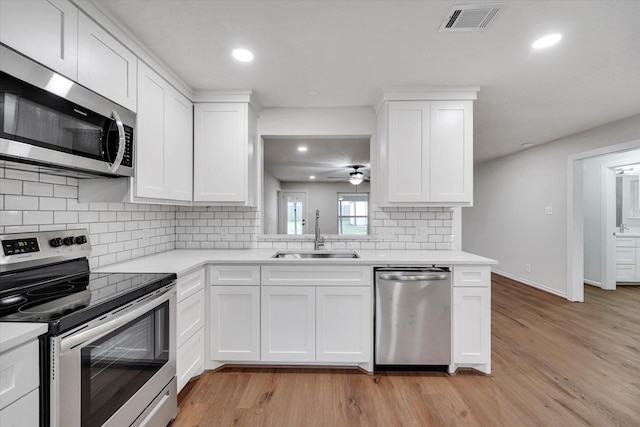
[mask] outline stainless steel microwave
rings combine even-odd
[[[135,113],[54,72],[5,46],[0,44],[0,167],[28,170],[35,170],[67,176],[88,177],[96,176],[105,177],[134,176],[134,137]]]

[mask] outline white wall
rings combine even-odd
[[[320,210],[320,226],[322,234],[338,234],[337,219],[338,208],[337,207],[337,192],[355,192],[355,187],[351,184],[347,182],[332,183],[324,182],[282,182],[282,190],[289,191],[306,191],[307,195],[306,217],[307,225],[306,233],[314,234],[315,211]],[[358,186],[358,192],[369,192],[369,183],[363,183]]]
[[[281,187],[281,182],[265,170],[263,178],[263,201],[262,205],[263,209],[263,218],[264,222],[263,231],[264,234],[277,234],[278,216],[278,192]]]
[[[343,108],[265,108],[260,111],[258,123],[259,135],[264,136],[369,136],[374,134],[376,127],[376,120],[374,111],[372,107],[347,107]]]
[[[494,270],[529,284],[563,296],[567,294],[567,161],[569,155],[630,141],[640,138],[640,114],[632,117],[604,125],[511,155],[476,165],[474,175],[474,208],[463,208],[462,231],[462,242],[463,250],[496,259],[500,263]],[[552,207],[553,215],[545,215],[545,207]],[[527,263],[531,268],[531,272],[525,271]]]

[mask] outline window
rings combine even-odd
[[[338,193],[338,234],[353,234],[364,235],[368,234],[368,203],[369,193]]]

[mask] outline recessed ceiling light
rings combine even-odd
[[[307,91],[307,94],[311,96],[317,96],[321,93],[319,91],[314,89],[311,89]]]
[[[305,146],[301,146],[296,149],[301,152],[305,152],[309,149]]]
[[[555,34],[551,34],[540,38],[533,43],[532,46],[533,49],[542,49],[547,48],[554,45],[559,42],[562,38],[562,34],[557,33]]]
[[[246,49],[245,49],[237,48],[239,49],[234,49],[232,52],[233,57],[237,60],[241,62],[251,62],[254,58],[254,56],[252,52]]]
[[[308,177],[310,178],[308,179],[312,179],[312,180],[316,178],[314,175],[312,175]]]
[[[533,144],[532,142],[524,142],[526,143],[522,143],[521,146],[523,148],[529,148],[534,145]]]

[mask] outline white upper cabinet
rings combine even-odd
[[[122,44],[84,14],[80,13],[78,23],[78,82],[92,90],[135,112],[136,108],[137,57]]]
[[[256,206],[257,168],[256,158],[257,130],[257,117],[249,102],[217,102],[215,103],[197,103],[195,107],[194,130],[194,202],[206,202],[250,206]]]
[[[378,111],[378,177],[379,204],[383,206],[471,206],[473,198],[473,136],[472,101],[475,97],[475,91],[450,93],[444,92],[408,93],[392,94],[384,99]]]
[[[389,145],[387,153],[388,187],[388,198],[390,203],[403,202],[423,202],[429,200],[430,155],[429,151],[430,145],[430,103],[421,101],[407,101],[389,103],[388,112]]]
[[[146,65],[140,61],[138,73],[138,110],[136,131],[137,141],[135,188],[135,195],[139,197],[181,201],[192,201],[192,185],[193,133],[192,129],[193,111],[192,103]]]
[[[1,0],[0,5],[0,42],[5,44],[61,74],[73,80],[77,79],[78,12],[74,5],[65,0]]]
[[[434,202],[473,203],[473,138],[472,101],[431,101],[430,163],[430,199]]]

